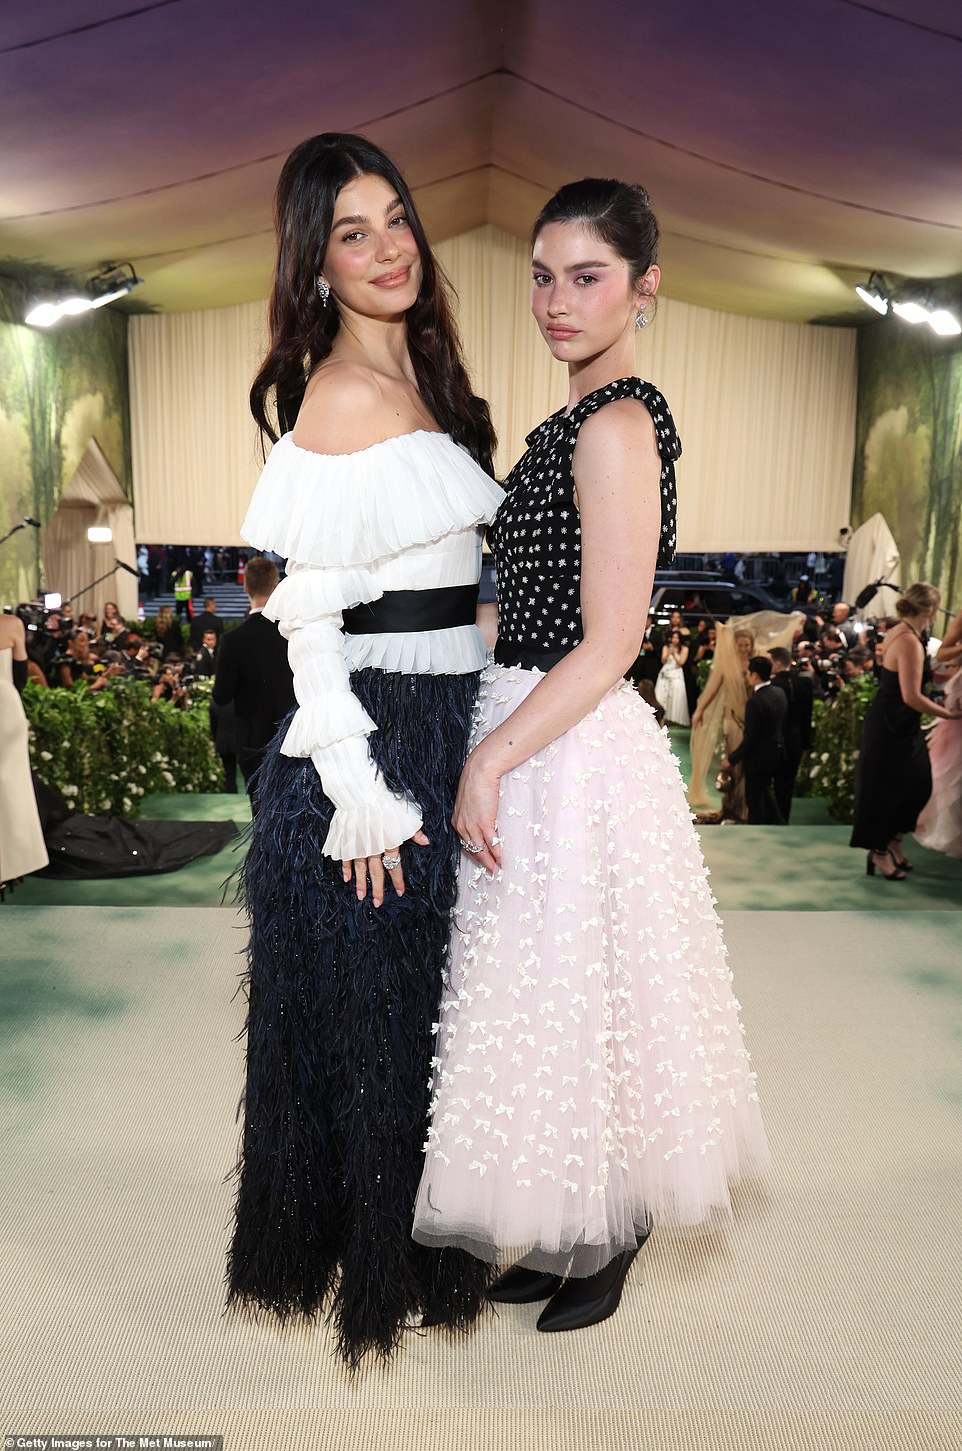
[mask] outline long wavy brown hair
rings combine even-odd
[[[342,133],[323,133],[299,144],[285,161],[276,191],[275,213],[278,247],[269,311],[270,347],[249,394],[251,410],[263,437],[275,443],[279,432],[292,430],[311,374],[330,353],[341,321],[332,299],[324,306],[315,287],[328,244],[337,196],[343,187],[358,176],[377,175],[387,181],[401,200],[420,254],[423,275],[418,297],[407,313],[407,341],[419,391],[435,420],[490,473],[496,441],[487,403],[473,393],[462,358],[460,341],[450,305],[449,286],[432,253],[406,183],[394,163],[381,149],[363,137]]]

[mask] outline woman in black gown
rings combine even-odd
[[[912,585],[898,602],[899,623],[886,634],[877,694],[865,718],[856,781],[856,797],[851,846],[868,849],[867,874],[880,874],[889,880],[903,880],[909,867],[901,852],[901,837],[912,830],[932,791],[932,775],[926,743],[921,730],[922,712],[943,719],[957,719],[960,713],[935,703],[922,693],[930,670],[922,637],[940,604],[940,594],[933,586],[923,583]]]
[[[278,730],[256,775],[257,811],[241,882],[251,928],[244,985],[248,1001],[243,1135],[227,1276],[228,1304],[287,1320],[331,1312],[339,1351],[353,1368],[370,1352],[388,1357],[411,1321],[458,1329],[472,1323],[483,1305],[488,1269],[459,1249],[437,1251],[415,1243],[410,1232],[427,1120],[433,1037],[447,956],[459,851],[451,817],[486,649],[475,623],[483,530],[504,496],[489,470],[495,440],[486,403],[471,392],[441,278],[404,179],[386,155],[362,137],[326,132],[297,146],[282,169],[277,196],[278,256],[271,307],[271,347],[252,388],[251,411],[272,446],[240,534],[251,544],[287,559],[287,574],[263,609],[287,639],[298,707]]]

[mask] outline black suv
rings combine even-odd
[[[689,571],[657,570],[655,576],[650,609],[660,623],[667,620],[674,610],[681,610],[687,623],[695,629],[704,618],[722,622],[732,616],[748,614],[763,610],[784,611],[766,591],[756,584],[731,580],[717,573]]]
[[[687,623],[696,629],[704,618],[722,621],[734,615],[743,615],[762,610],[782,610],[765,590],[754,584],[732,581],[717,573],[690,571],[658,570],[655,575],[650,608],[659,623],[667,622],[672,610],[681,609]],[[483,557],[480,602],[490,602],[495,600],[494,570],[492,557],[488,553]]]

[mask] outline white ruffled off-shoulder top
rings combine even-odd
[[[347,455],[322,455],[299,447],[289,432],[280,438],[268,456],[240,532],[249,543],[287,559],[287,573],[263,609],[287,639],[298,707],[280,749],[287,756],[312,758],[335,812],[323,849],[325,856],[348,860],[375,855],[410,838],[423,824],[418,804],[390,792],[371,761],[366,737],[378,727],[350,689],[349,672],[365,666],[406,674],[460,674],[482,669],[487,654],[477,625],[386,633],[343,633],[344,613],[395,591],[419,591],[478,584],[482,535],[505,493],[448,434],[422,430],[398,436]]]

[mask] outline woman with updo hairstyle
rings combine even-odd
[[[251,410],[271,448],[240,533],[247,543],[287,560],[287,573],[262,610],[286,638],[298,707],[282,722],[253,781],[258,806],[240,885],[250,924],[247,972],[246,1085],[234,1228],[227,1269],[228,1303],[286,1320],[330,1311],[340,1353],[353,1369],[368,1352],[390,1356],[407,1324],[467,1327],[482,1307],[487,1268],[460,1251],[442,1253],[415,1243],[410,1234],[426,1125],[433,1041],[447,953],[460,849],[450,819],[486,650],[476,620],[482,532],[504,495],[490,475],[494,438],[487,406],[469,387],[446,290],[404,178],[382,150],[361,137],[327,132],[298,145],[282,168],[276,195],[277,260],[270,303],[270,348],[251,390]]]
[[[867,850],[866,873],[892,881],[904,880],[913,867],[902,851],[903,834],[914,831],[917,821],[932,792],[932,769],[920,722],[923,713],[944,720],[960,719],[962,709],[943,706],[923,694],[932,673],[926,648],[927,633],[942,600],[939,591],[928,583],[917,583],[907,588],[897,603],[898,622],[885,633],[878,675],[878,691],[864,719],[856,776],[854,817],[850,844]]]
[[[677,762],[650,706],[623,680],[643,640],[656,562],[668,565],[675,549],[675,462],[682,451],[668,405],[656,388],[635,374],[635,337],[651,322],[659,280],[657,223],[643,187],[590,178],[562,188],[538,216],[533,235],[532,310],[547,347],[568,369],[568,402],[530,433],[489,535],[497,569],[498,639],[480,691],[470,756],[461,778],[454,818],[463,849],[448,983],[441,1010],[429,1135],[413,1233],[423,1243],[468,1249],[482,1260],[509,1266],[488,1292],[500,1302],[548,1302],[536,1323],[542,1332],[575,1331],[615,1312],[632,1262],[654,1225],[690,1226],[731,1215],[730,1183],[765,1166],[766,1141],[721,932]]]

